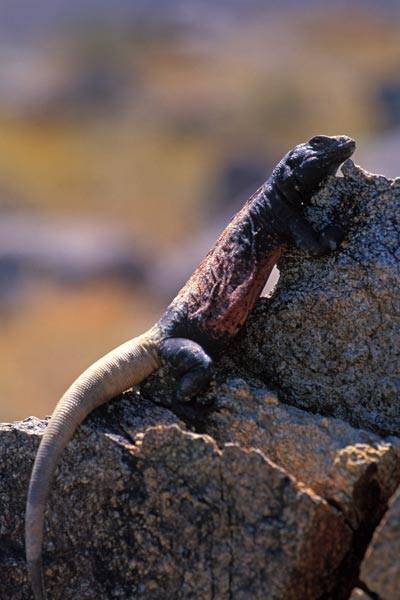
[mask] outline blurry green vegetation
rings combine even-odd
[[[371,137],[386,126],[385,115],[377,102],[376,90],[385,80],[398,78],[400,63],[399,23],[386,21],[376,13],[347,10],[343,11],[271,15],[202,37],[179,30],[153,31],[144,27],[115,32],[101,28],[81,29],[60,39],[48,41],[42,58],[50,73],[57,74],[32,98],[19,98],[11,110],[0,101],[0,204],[13,199],[14,206],[24,209],[89,216],[126,224],[128,229],[146,239],[158,251],[163,251],[201,226],[210,186],[217,180],[227,160],[254,155],[269,164],[294,145],[318,133],[351,135],[358,140]],[[8,408],[0,406],[0,419],[10,419],[31,413],[44,414],[80,370],[108,349],[140,332],[158,317],[163,307],[143,289],[133,295],[109,285],[70,290],[49,287],[37,291],[26,310],[3,321],[0,342],[0,397],[8,401]]]

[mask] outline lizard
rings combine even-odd
[[[35,459],[29,485],[26,510],[25,534],[28,569],[35,600],[46,600],[42,564],[42,549],[45,508],[53,475],[64,449],[80,424],[94,409],[141,382],[164,364],[170,367],[177,380],[174,401],[177,405],[196,404],[196,395],[207,387],[212,378],[213,359],[237,334],[253,308],[274,266],[291,242],[311,256],[319,257],[334,251],[345,237],[344,227],[337,223],[328,225],[318,233],[306,219],[303,211],[322,182],[329,176],[335,174],[338,168],[355,151],[355,142],[351,137],[318,135],[290,150],[273,170],[271,176],[249,199],[229,223],[214,245],[155,325],[145,333],[115,348],[84,371],[59,400],[42,437]]]

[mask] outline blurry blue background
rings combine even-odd
[[[222,2],[89,0],[1,0],[0,13],[0,421],[49,413],[60,395],[82,369],[112,347],[137,334],[153,323],[242,201],[268,176],[273,165],[290,147],[319,133],[352,135],[359,145],[354,159],[368,169],[391,176],[400,175],[400,12],[395,1],[341,3],[302,1],[271,2],[226,0]]]

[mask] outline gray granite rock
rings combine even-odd
[[[202,436],[193,432],[169,410],[132,393],[96,411],[78,431],[62,456],[48,504],[44,549],[46,583],[52,600],[78,598],[85,600],[186,598],[201,599],[255,599],[267,597],[278,600],[346,599],[357,581],[359,564],[367,544],[395,488],[400,484],[399,439],[383,440],[369,432],[358,430],[339,420],[320,417],[280,403],[275,395],[236,378],[218,383],[216,408],[201,422]],[[31,599],[24,557],[23,525],[26,496],[31,465],[46,422],[32,417],[23,422],[0,426],[0,598]]]
[[[269,299],[262,299],[249,320],[235,353],[248,370],[276,388],[284,400],[311,411],[340,418],[358,427],[363,427],[379,433],[397,435],[400,430],[400,360],[400,179],[392,180],[369,174],[349,161],[343,166],[344,178],[330,178],[313,200],[313,204],[308,210],[308,217],[320,227],[338,217],[348,228],[348,235],[342,247],[332,255],[318,259],[308,258],[293,248],[283,258],[280,265],[281,277],[274,295]]]
[[[323,417],[279,402],[275,395],[259,387],[251,386],[241,379],[229,379],[219,387],[216,408],[202,426],[202,430],[213,437],[220,446],[233,442],[244,448],[257,448],[287,472],[339,509],[355,533],[372,531],[386,510],[388,501],[400,483],[400,438],[384,439],[368,431],[354,428],[340,419]]]
[[[246,600],[264,598],[279,600],[346,599],[350,591],[356,564],[352,550],[352,530],[339,510],[299,483],[257,449],[244,449],[232,443],[219,448],[210,436],[192,433],[171,422],[176,418],[164,409],[156,409],[144,400],[140,406],[136,397],[130,417],[124,407],[121,424],[121,410],[115,402],[107,410],[107,427],[101,411],[80,428],[65,452],[55,479],[48,507],[44,549],[45,580],[51,600],[98,600],[225,599]],[[31,599],[24,558],[23,539],[24,507],[29,474],[44,423],[33,418],[20,423],[2,426],[0,433],[0,469],[2,481],[0,496],[0,597],[21,600]]]

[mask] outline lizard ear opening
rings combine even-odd
[[[283,182],[285,182],[290,179],[293,173],[294,161],[294,159],[289,159],[284,162],[286,163],[281,163],[279,169],[279,180]]]
[[[285,168],[293,169],[298,161],[298,156],[293,155],[291,151],[286,157],[286,159],[283,164],[284,167],[285,165]]]

